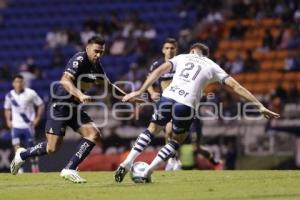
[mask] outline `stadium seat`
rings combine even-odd
[[[268,72],[260,72],[257,74],[257,78],[258,82],[265,82],[269,81],[270,77],[270,73]]]
[[[283,73],[277,72],[273,72],[275,71],[271,72],[270,79],[273,81],[278,81],[276,82],[283,81]]]
[[[265,71],[269,71],[273,69],[274,67],[272,66],[274,66],[272,61],[268,60],[264,61],[262,61],[260,66],[261,68],[261,70]]]
[[[245,76],[245,80],[247,83],[251,83],[255,82],[255,81],[257,78],[257,74],[255,73],[246,73]]]

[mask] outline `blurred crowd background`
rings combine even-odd
[[[242,117],[237,120],[238,106],[241,99],[222,86],[213,84],[206,90],[206,94],[214,94],[203,101],[221,103],[226,119],[203,120],[198,130],[191,132],[190,142],[194,145],[204,145],[225,161],[225,169],[295,169],[300,166],[300,106],[299,101],[300,81],[300,6],[297,0],[185,0],[155,0],[151,1],[141,0],[52,0],[48,1],[32,0],[0,0],[0,107],[1,111],[0,124],[0,138],[2,149],[9,148],[10,135],[3,117],[3,103],[5,95],[11,88],[11,77],[18,73],[24,75],[27,86],[35,89],[47,104],[50,84],[59,79],[69,58],[76,52],[81,51],[89,38],[100,33],[107,41],[106,52],[102,62],[109,78],[113,81],[133,81],[135,88],[139,88],[149,72],[149,67],[154,60],[161,57],[161,48],[164,40],[168,37],[176,38],[179,45],[178,54],[187,53],[190,43],[201,42],[210,47],[210,57],[238,81],[257,96],[269,108],[281,114],[280,120],[246,120]],[[147,126],[152,114],[152,108],[145,106],[129,114],[139,115],[139,120],[115,120],[109,115],[107,124],[103,129],[104,136],[103,143],[97,146],[87,162],[83,163],[82,169],[101,170],[113,170],[124,155],[137,135]],[[164,142],[162,134],[148,150],[144,159],[150,159]],[[203,169],[211,168],[196,152],[194,166]],[[90,113],[100,122],[104,117],[100,108],[91,108]],[[76,142],[76,135],[71,132],[65,138],[71,150]],[[116,101],[111,95],[101,100],[111,108]],[[36,136],[38,140],[44,137],[44,125],[42,122]],[[48,170],[56,170],[56,167],[43,166]],[[196,138],[201,135],[201,142]],[[124,90],[130,90],[123,85]],[[102,92],[96,89],[94,93]],[[196,151],[196,147],[191,150]]]

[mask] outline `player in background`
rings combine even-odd
[[[7,125],[11,130],[12,144],[15,150],[15,151],[22,146],[26,148],[33,146],[35,142],[35,129],[39,123],[43,113],[44,109],[44,105],[42,100],[35,91],[29,88],[25,88],[24,79],[21,75],[15,75],[12,82],[13,89],[6,94],[4,105],[5,113],[5,117]],[[39,172],[38,157],[33,157],[30,159],[31,163],[31,169],[33,173]],[[23,168],[20,168],[19,173],[23,172]],[[35,111],[35,107],[37,108],[37,112]]]
[[[100,59],[103,55],[105,50],[105,40],[100,36],[94,36],[88,40],[85,51],[76,53],[69,61],[59,82],[52,87],[51,100],[49,103],[47,111],[46,134],[47,140],[27,149],[21,148],[17,149],[15,156],[11,164],[11,173],[16,174],[18,170],[27,159],[31,157],[52,154],[57,152],[63,140],[67,125],[75,131],[81,134],[82,137],[75,152],[67,164],[61,172],[60,176],[75,183],[84,183],[87,181],[78,175],[77,166],[86,158],[95,145],[95,143],[100,141],[100,135],[101,133],[87,113],[83,111],[79,104],[87,104],[95,99],[85,93],[95,85],[105,86],[107,82],[117,91],[124,95],[125,93],[111,83],[104,73]]]
[[[162,53],[164,57],[154,61],[150,67],[150,73],[152,72],[158,67],[162,64],[175,56],[177,52],[178,45],[176,40],[172,38],[167,38],[164,42],[162,48]],[[168,87],[172,80],[175,71],[171,71],[161,76],[158,80],[158,92],[152,84],[147,90],[150,95],[151,99],[155,102],[156,102],[160,99],[162,91],[164,90]],[[178,158],[177,154],[173,154],[175,155],[170,158],[169,158],[165,169],[168,171],[181,169],[181,163],[179,159]],[[166,143],[170,140],[172,132],[172,122],[168,122],[166,125],[164,130]],[[151,130],[155,130],[155,128],[156,124],[150,123],[149,128]]]
[[[195,43],[190,48],[189,54],[183,54],[176,56],[163,64],[151,73],[141,88],[127,95],[123,99],[124,102],[141,95],[162,75],[172,70],[176,70],[171,83],[163,92],[162,97],[158,103],[158,111],[152,122],[157,124],[160,129],[156,129],[154,133],[147,129],[139,136],[135,143],[126,160],[134,160],[148,145],[151,141],[154,134],[158,132],[172,119],[172,139],[162,148],[149,166],[144,172],[143,181],[149,182],[149,176],[159,165],[165,161],[177,151],[181,143],[186,139],[189,129],[194,117],[197,106],[207,85],[214,82],[219,82],[228,86],[236,93],[242,97],[256,105],[260,113],[267,118],[275,117],[279,117],[279,114],[273,112],[264,107],[251,93],[231,77],[213,61],[206,57],[209,51],[208,47],[200,43]],[[117,182],[121,182],[129,169],[130,162],[124,163],[119,167],[115,178]]]

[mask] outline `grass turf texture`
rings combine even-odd
[[[207,199],[227,200],[242,199],[282,199],[286,200],[291,199],[300,199],[300,192],[299,188],[300,182],[300,171],[181,171],[179,172],[156,172],[152,177],[154,183],[148,184],[134,184],[127,175],[126,179],[120,184],[114,183],[113,172],[81,172],[82,177],[87,179],[89,183],[83,184],[75,184],[66,181],[60,177],[58,173],[23,174],[15,176],[8,174],[0,174],[0,199],[3,200],[66,200],[93,200],[97,199],[114,200],[186,200],[194,199],[196,200]]]

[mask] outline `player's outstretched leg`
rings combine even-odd
[[[222,170],[224,166],[223,165],[223,161],[219,159],[216,158],[215,154],[210,151],[206,148],[202,146],[200,146],[198,152],[202,155],[207,159],[213,164],[215,170]]]
[[[119,183],[122,182],[125,176],[130,169],[134,160],[140,155],[149,144],[154,136],[149,130],[146,130],[140,134],[130,152],[127,157],[120,165],[116,171],[114,177],[115,177],[115,181]]]
[[[180,145],[175,141],[171,140],[173,141],[169,141],[158,153],[152,162],[145,171],[144,174],[144,178],[147,179],[147,177],[151,177],[150,176],[157,167],[159,167],[160,164],[168,160],[171,156],[175,154],[178,149]]]
[[[95,143],[85,138],[82,138],[81,141],[78,146],[77,149],[76,153],[72,156],[66,167],[61,171],[60,175],[61,177],[74,183],[86,183],[87,181],[81,177],[79,175],[77,170],[76,170],[78,166],[87,156],[95,145]]]
[[[10,168],[12,174],[15,175],[16,175],[18,171],[24,163],[26,159],[31,157],[40,156],[47,154],[47,142],[41,142],[33,147],[27,148],[29,149],[20,148],[16,150],[15,156],[11,163]]]

